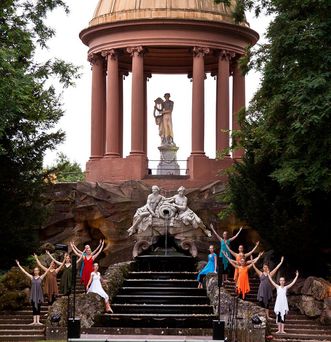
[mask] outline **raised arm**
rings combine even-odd
[[[96,254],[92,256],[93,260],[95,260],[102,251],[104,246],[104,240],[103,240],[100,248]]]
[[[83,251],[80,251],[71,240],[70,244],[74,253],[75,254],[80,257],[83,253]]]
[[[48,269],[43,265],[41,263],[39,260],[37,255],[35,254],[34,253],[34,257],[39,267],[45,271]]]
[[[273,280],[270,275],[270,273],[268,273],[268,277],[271,284],[276,288],[278,288],[278,286]]]
[[[271,277],[273,277],[276,273],[282,264],[284,260],[284,258],[282,255],[280,263],[270,272]]]
[[[43,273],[40,277],[42,281],[50,270],[51,268],[51,264],[48,269],[46,269],[45,273]]]
[[[92,251],[92,254],[91,252],[92,256],[96,254],[101,246],[102,245],[102,241],[104,240],[100,239],[99,242],[98,247],[97,245],[97,249],[96,247],[94,251]]]
[[[33,278],[33,276],[26,271],[20,264],[18,260],[16,260],[16,263],[20,270],[28,277],[32,280]]]
[[[249,252],[247,253],[245,253],[245,258],[246,258],[252,255],[259,245],[259,241],[257,241],[254,248]]]
[[[286,286],[287,288],[288,289],[292,287],[294,285],[298,278],[299,274],[298,270],[297,272],[296,270],[296,275],[292,282],[288,285]]]
[[[49,251],[47,249],[46,253],[51,259],[53,261],[58,265],[60,265],[58,266],[62,265],[62,263],[55,259]]]
[[[65,256],[63,260],[63,261],[58,268],[55,269],[56,274],[59,272],[64,265],[65,263]]]
[[[218,235],[213,226],[213,224],[210,224],[210,228],[213,232],[219,241],[222,241],[224,239],[219,235]]]
[[[233,251],[231,249],[228,245],[228,244],[225,243],[225,245],[228,251],[236,258],[237,258],[238,254],[239,253],[236,253]]]
[[[238,268],[239,267],[237,263],[236,263],[225,254],[224,251],[222,252],[225,257],[226,257],[229,262],[233,267]]]
[[[261,277],[262,273],[256,266],[254,262],[253,263],[253,258],[251,254],[250,258],[251,258],[250,260],[253,268],[259,277]]]
[[[240,233],[242,229],[242,228],[241,226],[237,234],[228,240],[231,241],[232,241],[237,238]]]
[[[255,259],[251,260],[251,264],[250,264],[246,267],[250,268],[256,263],[263,254],[265,252],[260,252],[259,254]]]

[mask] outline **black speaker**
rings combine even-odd
[[[64,244],[55,244],[55,250],[64,251],[64,252],[68,252],[68,245]]]
[[[80,330],[81,326],[80,324],[80,320],[79,318],[73,319],[75,318],[69,318],[68,321],[68,338],[80,338]]]
[[[224,341],[225,335],[225,322],[220,320],[213,320],[213,340],[215,340]]]

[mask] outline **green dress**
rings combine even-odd
[[[63,272],[61,277],[60,286],[60,290],[63,295],[68,295],[71,293],[72,281],[72,268],[71,263],[69,266],[65,265],[64,266]]]

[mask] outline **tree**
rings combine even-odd
[[[45,185],[42,164],[45,151],[53,148],[64,139],[64,133],[53,128],[63,114],[60,99],[52,85],[47,85],[55,76],[64,87],[71,86],[73,77],[77,73],[77,68],[60,60],[48,61],[42,65],[35,62],[35,55],[37,46],[45,48],[47,40],[54,35],[54,31],[45,25],[44,21],[48,12],[58,7],[68,10],[63,1],[59,0],[3,0],[0,4],[0,151],[0,215],[1,219],[0,238],[2,245],[2,252],[0,256],[0,262],[2,266],[10,265],[15,258],[22,258],[29,254],[36,245],[37,239],[37,231],[46,214],[41,204],[41,194]]]
[[[84,179],[84,173],[81,168],[79,164],[76,162],[71,162],[68,157],[64,154],[60,152],[57,156],[56,164],[50,168],[48,169],[48,173],[55,176],[54,178],[54,182],[74,182],[83,181]]]
[[[274,16],[267,31],[268,43],[253,51],[253,59],[248,66],[262,71],[262,82],[245,115],[241,115],[241,124],[240,141],[246,152],[246,156],[241,163],[235,164],[229,175],[229,187],[227,196],[235,214],[259,231],[264,238],[268,240],[279,253],[288,255],[293,265],[304,265],[317,273],[325,270],[326,256],[323,252],[329,249],[330,241],[327,229],[329,219],[328,211],[331,206],[331,78],[331,60],[330,55],[331,37],[330,33],[331,21],[331,3],[327,1],[309,0],[270,0],[264,1],[240,0],[235,12],[235,17],[238,21],[243,20],[243,9],[254,9],[258,14],[263,9]]]

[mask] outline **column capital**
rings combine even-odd
[[[210,52],[210,49],[205,47],[196,47],[196,45],[193,49],[193,56],[196,57],[203,57]]]
[[[227,50],[218,50],[217,52],[217,56],[222,60],[224,60],[229,61],[234,59],[236,55],[235,53]]]
[[[113,60],[117,59],[119,54],[119,51],[115,49],[111,49],[107,50],[103,50],[101,53],[102,57],[103,57],[107,60],[109,58]]]
[[[87,59],[90,62],[91,66],[92,66],[101,61],[102,61],[102,58],[99,53],[89,53]]]
[[[145,50],[142,46],[137,46],[135,47],[129,47],[128,46],[127,51],[131,56],[131,57],[138,56],[142,56],[144,54]]]

